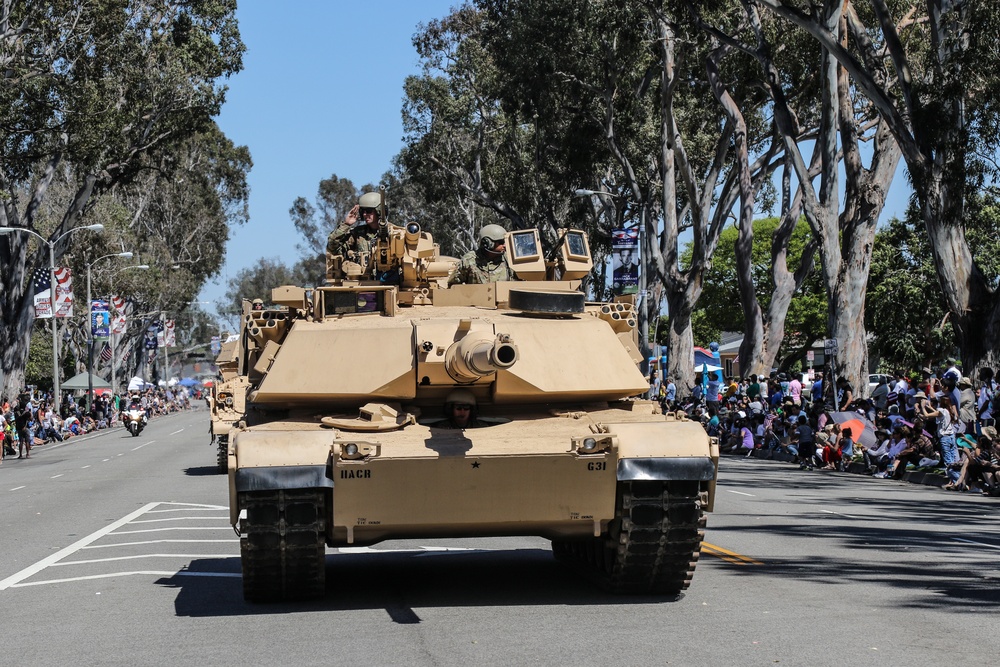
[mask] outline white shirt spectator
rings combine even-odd
[[[710,378],[707,385],[706,400],[710,402],[718,402],[719,398],[719,394],[720,384],[719,380],[715,378],[715,373]]]
[[[935,418],[937,425],[937,434],[939,437],[944,436],[954,436],[954,428],[950,413],[947,409],[942,408],[938,408],[936,417]]]
[[[872,456],[879,457],[886,455],[889,455],[889,450],[890,452],[892,441],[888,438],[883,441],[876,447],[869,450],[869,454]]]

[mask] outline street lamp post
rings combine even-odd
[[[110,332],[111,350],[112,357],[111,360],[111,375],[112,397],[117,393],[116,374],[116,346],[114,324],[112,323]],[[124,267],[112,275],[109,284],[112,296],[114,295],[113,282],[114,276],[126,270],[134,269],[143,270],[147,270],[151,267],[145,263],[140,265],[136,265]]]
[[[86,269],[87,273],[86,280],[87,318],[87,328],[88,354],[87,373],[88,371],[88,391],[86,409],[89,414],[92,408],[93,384],[94,348],[93,325],[93,311],[91,285],[92,271],[91,272],[92,265],[103,259],[118,257],[129,259],[133,257],[133,253],[129,251],[110,254],[99,257],[92,262],[86,263]]]
[[[56,297],[55,256],[54,249],[57,243],[73,232],[82,230],[103,231],[104,225],[96,222],[95,224],[70,229],[55,239],[50,241],[30,229],[17,227],[0,227],[0,234],[7,234],[21,232],[30,234],[38,238],[43,244],[47,245],[49,250],[50,310],[52,317],[53,384],[53,408],[55,413],[59,414],[60,404],[59,358],[58,339],[58,332],[56,312]]]

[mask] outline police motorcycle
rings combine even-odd
[[[123,424],[129,431],[133,437],[138,436],[146,425],[148,421],[145,410],[133,403],[127,409],[123,414]]]

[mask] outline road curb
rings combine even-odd
[[[931,471],[917,470],[906,471],[901,481],[905,481],[909,483],[940,488],[944,487],[949,481],[946,475]],[[789,463],[794,463],[796,458],[789,454],[772,450],[754,449],[749,457],[755,459]],[[860,462],[853,462],[848,465],[846,472],[859,475],[867,476],[864,464]],[[728,458],[746,458],[745,455],[723,454]]]

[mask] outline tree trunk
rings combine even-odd
[[[794,274],[789,271],[787,265],[788,241],[797,221],[797,208],[795,217],[791,218],[787,237],[783,232],[786,222],[782,223],[772,245],[772,270],[773,290],[764,327],[764,340],[760,359],[754,372],[766,374],[777,365],[779,351],[784,341],[786,318],[792,299],[812,270],[816,245],[812,241],[803,251],[799,268]]]
[[[25,274],[28,234],[10,234],[0,238],[2,250],[3,265],[0,269],[0,348],[0,395],[10,398],[17,396],[24,387],[24,372],[31,340],[31,330],[34,323],[33,300],[30,277]],[[40,250],[35,257],[40,258],[44,255]]]
[[[926,182],[922,204],[924,219],[938,276],[961,353],[964,373],[974,379],[980,368],[987,367],[995,370],[1000,367],[1000,298],[990,287],[972,257],[963,226],[959,221],[964,219],[963,193],[951,191],[962,187],[953,185],[936,170]]]
[[[687,396],[694,383],[695,375],[693,366],[694,350],[691,320],[693,305],[686,291],[668,288],[665,291],[669,312],[668,353],[668,365],[666,376],[672,378],[678,389],[678,398]]]
[[[747,377],[750,373],[759,374],[765,372],[761,367],[764,333],[762,313],[757,297],[752,275],[752,250],[753,238],[752,219],[742,219],[735,247],[738,286],[744,318],[744,337],[739,349],[739,367],[741,377]]]
[[[816,245],[815,241],[810,242],[803,250],[799,268],[793,275],[788,269],[787,259],[789,243],[799,220],[803,196],[801,188],[797,188],[795,196],[791,197],[791,176],[794,168],[787,152],[782,177],[782,219],[773,236],[771,247],[771,273],[773,290],[764,326],[764,338],[761,350],[761,356],[751,372],[767,375],[776,365],[779,351],[784,341],[785,323],[792,298],[812,271]],[[815,163],[810,169],[815,169]]]

